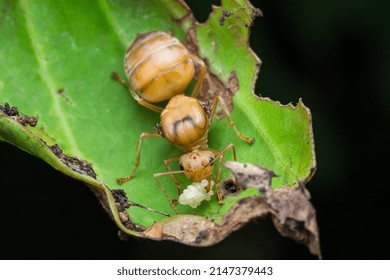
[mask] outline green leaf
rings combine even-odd
[[[315,168],[315,158],[310,113],[300,100],[296,106],[284,105],[253,95],[253,89],[259,68],[260,61],[248,46],[249,27],[257,11],[245,0],[222,0],[224,8],[232,14],[221,25],[222,7],[215,8],[205,25],[196,23],[186,5],[179,1],[170,0],[158,1],[124,0],[99,0],[94,6],[84,1],[67,0],[49,1],[12,1],[0,0],[0,7],[3,12],[0,19],[0,36],[3,40],[0,49],[0,104],[7,102],[18,107],[21,113],[40,117],[36,128],[26,127],[16,122],[14,118],[0,112],[0,140],[6,141],[44,160],[61,172],[85,182],[98,196],[103,205],[121,230],[129,234],[170,239],[163,235],[153,235],[152,231],[173,221],[180,221],[189,214],[200,215],[195,220],[205,217],[219,224],[235,203],[243,197],[258,195],[258,190],[249,189],[236,196],[226,197],[222,207],[215,197],[209,202],[204,202],[196,209],[179,205],[180,216],[167,219],[164,215],[139,207],[127,208],[132,223],[126,228],[122,223],[111,190],[124,189],[130,201],[171,215],[175,214],[153,179],[152,174],[166,171],[162,160],[183,153],[163,139],[145,139],[142,149],[141,164],[134,179],[120,187],[116,182],[116,178],[128,175],[134,165],[137,140],[142,132],[152,132],[155,124],[159,122],[159,115],[138,105],[123,86],[110,78],[111,71],[115,71],[124,77],[123,62],[125,50],[138,33],[160,30],[166,31],[183,40],[187,37],[188,44],[199,49],[199,56],[208,62],[209,70],[217,79],[209,79],[209,86],[218,82],[225,87],[224,94],[227,101],[235,91],[228,87],[238,81],[238,90],[233,98],[234,108],[232,116],[239,130],[245,135],[256,138],[256,143],[250,146],[237,137],[225,118],[214,121],[209,136],[209,147],[219,150],[234,142],[238,160],[265,166],[273,170],[278,176],[273,181],[273,187],[296,186],[298,181],[308,181]],[[160,181],[171,198],[178,196],[175,185],[168,175]],[[96,179],[88,175],[90,165],[96,174]],[[53,144],[58,144],[62,151],[53,153]],[[224,169],[223,179],[230,178],[230,173]],[[140,232],[143,227],[148,228],[147,235]],[[233,155],[227,154],[225,160],[231,160]],[[203,92],[203,98],[208,98],[209,92]],[[191,243],[183,238],[180,242]]]

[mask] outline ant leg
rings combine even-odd
[[[184,173],[184,171],[171,171],[167,172],[157,173],[153,174],[153,177],[157,184],[159,188],[163,194],[170,204],[173,209],[177,215],[179,214],[178,210],[173,201],[169,197],[165,190],[162,186],[160,182],[158,181],[157,177],[158,177],[166,175],[171,175],[179,173]]]
[[[221,205],[223,204],[223,197],[220,190],[220,180],[222,169],[223,163],[223,159],[224,155],[228,150],[232,149],[234,162],[235,160],[236,162],[236,152],[235,148],[233,144],[230,144],[227,146],[220,152],[214,150],[210,150],[214,153],[215,156],[214,161],[219,158],[220,158],[218,168],[216,180],[215,184],[216,186],[216,192],[220,206]]]
[[[168,171],[168,172],[172,172],[172,171],[169,166],[169,164],[173,161],[178,161],[181,156],[182,155],[178,155],[164,160],[164,163]],[[171,176],[175,182],[176,185],[178,190],[178,194],[180,197],[181,191],[181,183],[177,178],[174,173],[170,173]]]
[[[212,109],[211,118],[215,115],[217,106],[218,102],[219,103],[222,110],[225,114],[228,119],[229,123],[229,124],[233,129],[238,137],[250,144],[253,144],[255,139],[247,137],[241,134],[236,127],[231,117],[230,113],[226,104],[223,98],[219,96],[215,96],[213,102]]]
[[[152,104],[148,102],[143,99],[130,87],[129,83],[128,83],[123,79],[115,72],[112,72],[112,73],[111,77],[115,80],[117,81],[127,88],[130,93],[135,100],[142,106],[144,106],[144,107],[157,112],[160,113],[162,112],[163,108],[160,107]]]
[[[132,171],[129,176],[117,179],[118,184],[122,184],[132,179],[140,163],[140,157],[142,141],[147,138],[156,137],[162,137],[161,135],[155,132],[151,133],[142,132],[140,136],[138,142],[137,146],[136,155],[135,165]]]
[[[197,98],[197,96],[203,83],[203,81],[205,77],[207,71],[207,67],[204,62],[200,58],[195,55],[192,54],[190,55],[193,60],[194,61],[200,65],[200,73],[196,84],[190,97]]]

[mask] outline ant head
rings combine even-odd
[[[214,164],[214,154],[210,151],[205,150],[201,151],[196,150],[182,155],[179,161],[180,169],[184,171],[187,178],[195,182],[200,182],[204,179],[208,179],[212,176]]]

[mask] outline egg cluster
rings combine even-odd
[[[203,200],[209,201],[214,193],[211,188],[215,185],[213,184],[215,184],[213,180],[211,180],[211,187],[209,192],[206,192],[206,188],[204,188],[208,185],[208,181],[209,180],[205,179],[200,182],[194,182],[186,188],[180,196],[178,202],[183,205],[188,205],[194,208],[198,207]]]

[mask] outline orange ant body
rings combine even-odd
[[[219,189],[219,184],[222,167],[223,155],[232,148],[234,160],[236,160],[236,152],[232,143],[220,151],[209,149],[207,136],[218,103],[228,119],[230,125],[241,139],[251,144],[255,141],[251,138],[245,137],[237,129],[231,118],[230,113],[222,97],[215,97],[212,104],[201,102],[196,98],[206,73],[206,67],[200,59],[187,51],[183,45],[175,38],[166,33],[160,32],[153,32],[138,36],[128,49],[125,60],[125,67],[130,85],[123,80],[115,73],[111,76],[127,87],[134,98],[140,105],[160,113],[160,124],[156,125],[155,132],[144,132],[140,135],[137,147],[135,166],[129,176],[117,179],[118,183],[122,184],[132,179],[140,163],[140,157],[142,142],[145,138],[157,137],[165,139],[185,152],[181,155],[165,159],[164,163],[168,172],[157,173],[152,176],[176,213],[179,213],[174,203],[168,196],[156,177],[167,175],[171,175],[176,184],[179,196],[181,192],[181,185],[175,174],[183,173],[186,177],[195,182],[200,182],[207,178],[206,192],[210,192],[211,184],[211,179],[214,167],[214,162],[219,158],[220,160],[215,185],[219,203],[223,203],[222,195]],[[200,65],[200,74],[196,85],[192,93],[191,97],[183,95],[183,91],[194,77],[193,60]],[[144,74],[149,77],[144,79],[142,73],[151,67],[138,69],[140,65],[152,64],[159,71],[154,71],[152,75]],[[179,160],[180,171],[172,171],[169,166],[170,162]],[[163,109],[151,103],[168,100],[167,106]],[[156,58],[158,53],[166,53],[173,57],[161,59]],[[177,72],[182,72],[178,78]]]

